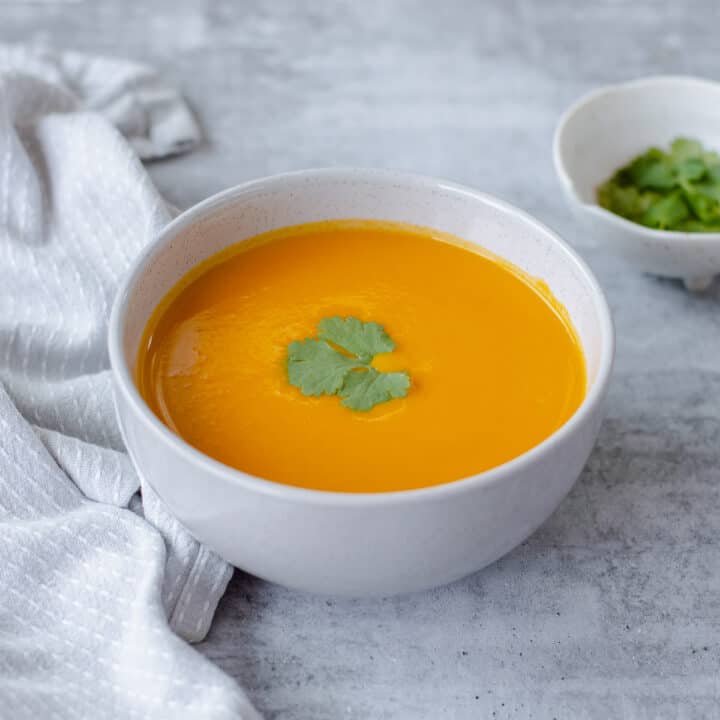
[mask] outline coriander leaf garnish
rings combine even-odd
[[[342,405],[357,411],[366,411],[381,403],[397,398],[405,397],[410,386],[410,378],[407,372],[380,372],[370,364],[376,355],[394,350],[396,344],[378,323],[361,321],[353,317],[344,318],[331,317],[321,320],[318,326],[319,338],[308,338],[302,341],[293,341],[288,347],[287,368],[289,382],[307,396],[337,395],[343,398]]]
[[[338,317],[331,317],[321,320],[318,326],[320,337],[335,344],[366,362],[370,362],[375,355],[395,350],[395,344],[380,324],[373,322],[363,322],[353,317],[342,318]]]
[[[410,379],[407,372],[398,372],[384,373],[371,367],[366,370],[350,372],[338,394],[343,398],[342,405],[351,409],[359,411],[368,411],[375,405],[392,399],[405,397],[410,386]]]
[[[342,386],[348,372],[363,365],[355,358],[348,357],[340,353],[323,340],[319,339],[307,339],[301,342],[297,341],[291,343],[288,348],[288,375],[291,384],[300,388],[305,395],[318,396],[325,394],[336,394]]]

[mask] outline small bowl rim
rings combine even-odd
[[[466,491],[474,487],[494,485],[535,462],[572,433],[603,401],[614,363],[615,337],[611,313],[602,288],[587,264],[558,234],[524,211],[491,195],[451,181],[400,171],[381,169],[335,167],[292,171],[248,181],[219,192],[187,209],[167,224],[134,260],[123,278],[113,303],[108,332],[109,359],[116,393],[120,392],[137,419],[160,440],[167,443],[191,465],[249,491],[297,502],[312,504],[362,507],[422,501]],[[134,288],[147,266],[167,243],[182,230],[248,193],[274,189],[283,184],[314,179],[410,185],[429,190],[442,190],[465,195],[518,218],[535,232],[546,234],[578,269],[592,297],[598,319],[601,347],[597,373],[594,383],[573,415],[560,427],[536,446],[500,465],[480,473],[436,485],[403,490],[361,493],[322,490],[289,485],[250,474],[222,463],[192,446],[162,423],[147,405],[137,389],[123,351],[123,332],[127,308]]]
[[[669,241],[685,243],[701,241],[712,243],[720,242],[720,232],[705,233],[661,230],[644,226],[615,214],[596,203],[586,202],[579,197],[573,180],[565,165],[563,154],[560,149],[561,139],[568,123],[577,113],[588,105],[609,94],[632,91],[645,86],[670,82],[704,85],[720,92],[720,82],[692,75],[674,74],[646,76],[623,82],[598,87],[582,95],[563,112],[556,126],[553,138],[553,163],[560,182],[566,192],[576,204],[586,211],[594,214],[622,229],[633,230],[647,240],[660,243]]]

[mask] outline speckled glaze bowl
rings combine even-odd
[[[385,171],[332,169],[307,171],[268,178],[227,190],[188,210],[171,223],[136,262],[118,294],[111,318],[109,348],[116,389],[116,406],[126,445],[139,472],[191,532],[231,563],[255,575],[295,588],[328,594],[383,595],[422,589],[450,582],[487,565],[521,542],[549,516],[577,479],[596,439],[613,358],[614,338],[609,311],[600,287],[584,263],[555,234],[524,213],[485,194],[443,181]],[[534,276],[542,277],[570,314],[582,341],[590,382],[586,399],[568,422],[544,442],[510,462],[476,476],[443,485],[407,491],[369,494],[349,494],[311,490],[279,484],[232,469],[195,450],[161,423],[142,400],[134,383],[134,368],[143,329],[157,303],[187,271],[222,248],[265,231],[300,223],[343,218],[368,218],[411,223],[452,233],[503,257]]]
[[[692,77],[674,76],[657,76],[599,89],[583,97],[569,108],[561,118],[555,132],[553,153],[556,172],[571,206],[588,230],[611,250],[624,258],[638,270],[661,276],[682,278],[689,290],[704,290],[720,272],[720,233],[691,233],[656,230],[631,222],[598,206],[595,189],[618,169],[651,146],[669,147],[671,141],[679,136],[696,139],[709,149],[720,150],[720,84]]]

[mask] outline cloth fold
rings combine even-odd
[[[118,282],[136,254],[171,217],[171,211],[155,189],[137,157],[152,158],[189,150],[199,139],[198,127],[182,98],[147,67],[128,62],[16,47],[0,47],[0,558],[0,717],[258,718],[241,689],[177,636],[193,642],[204,638],[232,568],[199,543],[168,513],[152,490],[142,484],[124,451],[114,412],[106,346],[107,319]]]

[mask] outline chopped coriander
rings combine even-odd
[[[687,203],[684,198],[682,190],[676,189],[654,202],[644,213],[641,218],[642,224],[651,227],[661,229],[670,229],[675,227],[689,217],[690,211]]]
[[[677,138],[671,144],[669,153],[653,146],[619,170],[596,190],[599,205],[627,219],[652,228],[690,232],[718,232],[720,227],[720,156],[717,152],[706,151],[698,141],[685,138]]]
[[[318,327],[320,337],[291,342],[288,347],[287,368],[289,382],[308,396],[337,395],[343,398],[342,405],[356,411],[368,411],[378,404],[397,398],[405,397],[410,386],[410,378],[407,372],[380,372],[370,364],[377,354],[391,352],[396,344],[378,323],[361,321],[353,317],[344,318],[331,317],[321,320]]]

